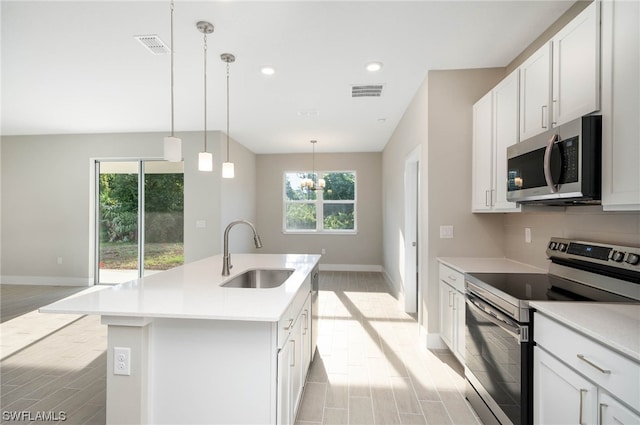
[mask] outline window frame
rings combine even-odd
[[[352,173],[354,176],[354,200],[324,200],[324,191],[316,191],[316,199],[312,200],[288,200],[286,191],[287,174],[313,174],[312,170],[301,170],[293,171],[289,170],[283,172],[282,183],[282,198],[283,202],[282,215],[282,233],[289,235],[298,235],[302,234],[313,235],[356,235],[358,232],[357,208],[358,200],[358,179],[356,170],[319,170],[315,171],[317,178],[324,178],[324,174],[339,173]],[[353,229],[324,229],[324,205],[329,205],[332,204],[353,204],[354,224]],[[316,225],[315,229],[304,229],[296,230],[287,228],[287,206],[290,204],[311,204],[315,206],[316,214]]]

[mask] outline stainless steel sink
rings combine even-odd
[[[290,269],[253,269],[236,276],[221,285],[222,287],[241,288],[274,288],[281,285],[293,274],[294,270]]]

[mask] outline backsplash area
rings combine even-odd
[[[505,252],[506,257],[521,262],[545,269],[549,266],[545,251],[547,243],[552,236],[625,245],[640,246],[640,212],[603,212],[601,206],[576,206],[567,208],[551,207],[528,207],[523,213],[505,214],[504,222]],[[525,228],[531,228],[531,243],[525,242]]]

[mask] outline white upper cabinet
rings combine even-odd
[[[554,36],[551,40],[532,55],[520,66],[520,140],[524,140],[541,133],[553,127],[599,110],[600,106],[600,17],[599,10],[600,2],[594,1]]]
[[[594,1],[553,37],[552,42],[553,59],[552,64],[552,126],[557,126],[600,109],[600,23],[599,2]]]
[[[640,210],[640,49],[640,3],[636,1],[607,1],[602,3],[602,117],[602,204],[604,210]]]
[[[515,203],[506,201],[507,187],[507,167],[506,148],[518,142],[518,69],[506,78],[476,103],[473,108],[472,198],[472,212],[506,212],[521,211]]]
[[[507,201],[507,147],[518,142],[519,83],[518,75],[520,71],[516,70],[494,88],[493,104],[494,122],[494,147],[493,151],[494,169],[493,185],[495,189],[495,196],[493,206],[494,210],[501,211],[520,211],[520,207],[516,203]]]
[[[474,104],[473,109],[472,184],[472,211],[476,212],[487,211],[491,210],[492,202],[492,169],[493,165],[492,161],[493,115],[492,109],[493,101],[493,92],[489,92]]]
[[[551,45],[547,43],[526,60],[520,67],[520,140],[524,140],[546,131],[550,125],[549,106],[550,98],[551,76]]]

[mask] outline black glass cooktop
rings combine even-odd
[[[468,273],[470,282],[478,284],[494,293],[501,294],[506,294],[518,300],[527,300],[542,301],[546,300],[575,301],[629,302],[633,300],[579,283],[549,274],[519,273]]]

